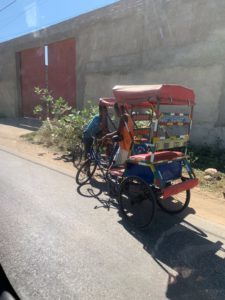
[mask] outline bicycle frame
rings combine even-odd
[[[108,169],[109,169],[113,162],[114,157],[118,148],[118,144],[116,143],[114,143],[112,152],[111,153],[108,159],[108,161],[104,160],[100,152],[100,148],[103,144],[100,142],[95,138],[94,139],[94,140],[91,150],[88,154],[88,160],[89,160],[95,164],[97,164],[96,165],[102,173],[104,177],[105,180],[106,178],[106,174]]]

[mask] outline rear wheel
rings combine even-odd
[[[72,160],[74,167],[78,168],[79,166],[82,162],[84,158],[84,150],[82,146],[83,145],[77,144],[77,146],[76,144],[72,153]]]
[[[77,172],[76,177],[76,182],[78,185],[82,185],[89,181],[90,180],[94,173],[97,167],[97,166],[96,162],[91,160],[92,159],[87,159],[80,167]]]
[[[161,198],[163,197],[158,197],[157,200],[157,202],[159,206],[161,209],[169,214],[176,214],[180,213],[188,207],[190,200],[190,194],[191,196],[190,190],[186,190],[182,192],[179,192],[181,193],[169,197],[165,199]]]
[[[154,194],[152,190],[147,183],[138,177],[133,176],[126,178],[122,181],[119,193],[119,204],[121,212],[125,219],[131,224],[138,228],[142,229],[146,229],[152,222],[155,215],[156,209],[156,199]]]

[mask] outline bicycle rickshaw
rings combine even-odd
[[[147,121],[148,126],[143,128],[135,128],[135,133],[134,142],[142,143],[148,150],[142,153],[131,155],[127,160],[124,166],[114,167],[109,167],[107,171],[106,180],[114,180],[118,186],[118,200],[120,209],[122,214],[128,222],[140,228],[144,228],[150,225],[155,215],[157,203],[165,211],[172,214],[179,213],[187,207],[190,201],[190,189],[194,188],[198,183],[198,181],[191,166],[188,161],[187,152],[187,147],[192,126],[193,110],[195,103],[195,96],[192,90],[182,86],[161,84],[163,85],[129,86],[117,86],[113,88],[115,100],[119,105],[125,105],[130,114],[135,122],[140,122]],[[92,176],[94,172],[89,170],[88,175]]]

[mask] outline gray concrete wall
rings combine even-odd
[[[19,104],[18,79],[16,75],[16,57],[15,53],[27,48],[35,47],[75,36],[76,42],[77,67],[77,100],[79,108],[89,100],[97,101],[100,96],[110,96],[112,87],[117,84],[140,84],[173,83],[185,85],[194,89],[196,94],[197,102],[195,110],[192,137],[193,142],[200,143],[214,143],[218,137],[225,141],[225,20],[224,16],[225,6],[225,0],[123,0],[115,4],[70,20],[26,36],[4,43],[0,45],[0,114],[14,116],[18,114]]]

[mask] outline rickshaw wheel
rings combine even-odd
[[[95,171],[97,167],[97,166],[96,162],[91,160],[92,159],[87,159],[80,167],[77,172],[76,177],[76,182],[78,185],[82,185],[88,182],[89,178],[90,180],[92,176],[93,176]]]
[[[72,160],[74,167],[79,168],[77,167],[81,164],[83,156],[84,156],[84,151],[81,145],[77,144],[77,146],[76,144],[72,153]]]
[[[190,190],[187,190],[180,193],[169,197],[165,199],[162,199],[162,197],[158,197],[157,200],[157,202],[160,208],[164,211],[169,214],[176,214],[180,213],[188,207],[190,201],[190,197],[191,195]]]
[[[119,192],[119,196],[118,198],[120,210],[126,221],[138,228],[145,229],[149,227],[153,220],[156,212],[156,198],[151,188],[145,181],[140,178],[135,176],[131,176],[124,179],[121,184]]]

